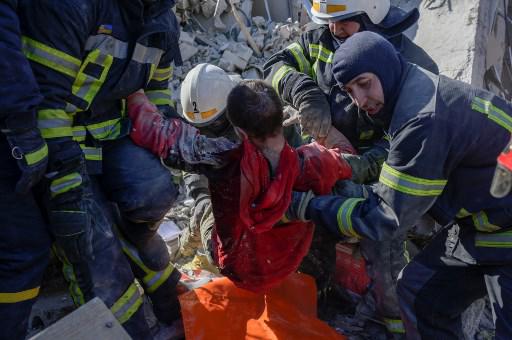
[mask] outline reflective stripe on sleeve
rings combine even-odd
[[[295,42],[285,48],[291,52],[299,66],[299,71],[308,75],[312,74],[311,73],[311,67],[309,62],[306,58],[302,47],[299,43]]]
[[[33,299],[37,297],[39,293],[40,287],[36,287],[31,289],[30,289],[19,292],[15,292],[9,293],[0,292],[0,303],[16,303],[25,301]]]
[[[28,165],[30,166],[38,163],[42,160],[46,158],[48,155],[48,147],[46,143],[44,143],[44,144],[41,148],[30,153],[26,153],[25,155],[25,159]]]
[[[338,210],[337,217],[338,227],[341,233],[346,236],[360,238],[361,236],[354,231],[352,223],[352,213],[355,207],[359,202],[364,201],[364,198],[350,198],[345,200]]]
[[[72,137],[73,135],[72,127],[73,121],[71,117],[63,110],[59,109],[42,109],[37,112],[37,123],[40,130],[41,134],[44,138]]]
[[[285,75],[292,71],[296,71],[293,67],[286,65],[282,65],[276,72],[272,78],[272,86],[279,94],[279,83],[283,78]]]
[[[488,233],[477,233],[475,239],[475,245],[478,247],[504,248],[512,248],[512,231],[504,231],[506,232]]]
[[[119,322],[122,324],[129,320],[134,313],[139,309],[143,302],[142,297],[140,294],[137,284],[134,281],[128,288],[125,292],[113,305],[110,309]]]
[[[416,196],[437,196],[441,194],[448,180],[435,180],[416,177],[403,173],[391,167],[386,163],[384,163],[382,169],[379,182],[395,190],[408,194]]]
[[[474,97],[472,103],[471,108],[476,111],[482,113],[488,117],[488,118],[509,131],[512,132],[512,118],[504,111],[492,104],[492,102],[478,97]]]
[[[149,100],[155,105],[172,105],[172,101],[171,90],[169,89],[165,89],[163,90],[147,90],[145,93]]]

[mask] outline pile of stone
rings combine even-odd
[[[263,75],[263,64],[271,55],[287,46],[298,38],[302,32],[299,23],[289,20],[283,23],[272,22],[260,16],[251,17],[252,9],[252,0],[217,0],[200,1],[196,0],[182,0],[177,3],[176,12],[181,21],[182,29],[180,40],[180,50],[182,55],[183,65],[175,68],[172,84],[173,92],[173,99],[179,104],[179,97],[180,85],[189,70],[199,63],[210,63],[218,66],[230,73],[238,73],[245,79],[261,79]],[[252,41],[248,41],[247,35],[235,19],[233,9],[237,11]]]

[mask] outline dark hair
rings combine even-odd
[[[283,120],[283,109],[282,104],[277,94],[271,86],[262,80],[244,80],[232,89],[228,96],[226,112],[228,118],[233,126],[241,128],[252,138],[261,139],[275,135],[280,131]]]

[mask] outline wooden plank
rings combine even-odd
[[[111,312],[106,306],[101,299],[95,298],[41,332],[30,338],[30,340],[67,340],[71,339],[76,340],[127,340],[131,339],[129,336]]]

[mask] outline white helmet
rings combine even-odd
[[[377,24],[381,23],[388,13],[390,9],[390,0],[313,0],[312,5],[310,0],[303,0],[304,4],[309,15],[314,22],[320,24],[327,24],[331,22],[348,19],[354,16],[365,13],[369,18],[373,24]]]
[[[227,100],[227,96],[237,83],[236,78],[228,75],[223,69],[211,64],[203,63],[196,66],[188,72],[181,86],[180,98],[183,111],[183,117],[192,124],[198,127],[203,127],[208,125],[221,115],[223,114],[226,107]]]

